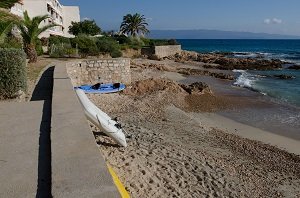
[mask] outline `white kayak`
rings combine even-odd
[[[111,119],[107,114],[102,111],[90,101],[82,89],[76,89],[75,91],[78,97],[80,102],[82,105],[84,109],[85,114],[88,120],[90,121],[100,129],[103,130],[104,133],[110,137],[121,146],[126,147],[127,145],[126,138],[122,130],[119,126],[120,126],[119,123],[114,120]]]

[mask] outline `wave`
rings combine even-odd
[[[273,59],[278,59],[284,62],[286,62],[296,64],[300,64],[300,54],[299,52],[281,53],[260,52],[250,52],[234,51],[231,56],[237,58],[258,58],[270,60]]]
[[[256,82],[261,78],[266,78],[267,76],[256,74],[256,75],[248,73],[246,70],[234,70],[232,71],[239,74],[239,75],[236,80],[233,84],[233,86],[239,87],[246,88],[252,91],[257,92],[265,96],[269,95],[265,92],[255,87],[255,82]]]
[[[254,77],[256,76],[251,75],[251,74],[244,70],[233,70],[233,72],[238,73],[240,74],[236,81],[235,80],[234,85],[240,87],[249,88],[253,89],[253,85],[256,80],[258,80]]]
[[[232,70],[236,75],[236,80],[232,85],[235,86],[249,89],[249,90],[257,92],[263,95],[268,96],[277,100],[279,100],[284,103],[287,103],[295,105],[300,106],[300,91],[299,87],[300,83],[300,77],[299,73],[295,72],[290,75],[295,75],[295,78],[288,80],[283,80],[273,77],[276,75],[284,74],[288,71],[256,71],[236,70]]]

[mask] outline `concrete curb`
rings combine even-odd
[[[80,104],[76,96],[66,71],[66,65],[65,64],[56,64],[54,72],[54,80],[52,106],[51,143],[52,141],[52,195],[55,197],[101,197],[106,198],[121,197],[109,173],[104,159],[102,158],[96,145],[94,137],[89,127]]]

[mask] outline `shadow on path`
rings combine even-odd
[[[41,119],[40,130],[39,145],[38,168],[38,184],[37,189],[36,198],[51,198],[52,196],[51,189],[52,191],[52,178],[51,155],[51,122],[52,100],[53,84],[53,80],[54,66],[50,67],[44,72],[34,90],[32,96],[31,101],[39,101],[44,100],[42,120]]]

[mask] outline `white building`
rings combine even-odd
[[[57,24],[58,26],[52,28],[41,34],[40,37],[48,37],[51,35],[56,35],[68,37],[72,37],[74,35],[69,34],[68,31],[72,21],[76,22],[80,22],[80,12],[78,6],[64,6],[60,4],[58,0],[20,0],[20,2],[16,4],[12,9],[11,7],[11,13],[15,14],[22,17],[25,10],[26,10],[31,18],[37,16],[48,15],[51,17],[40,24],[43,26],[53,23]]]

